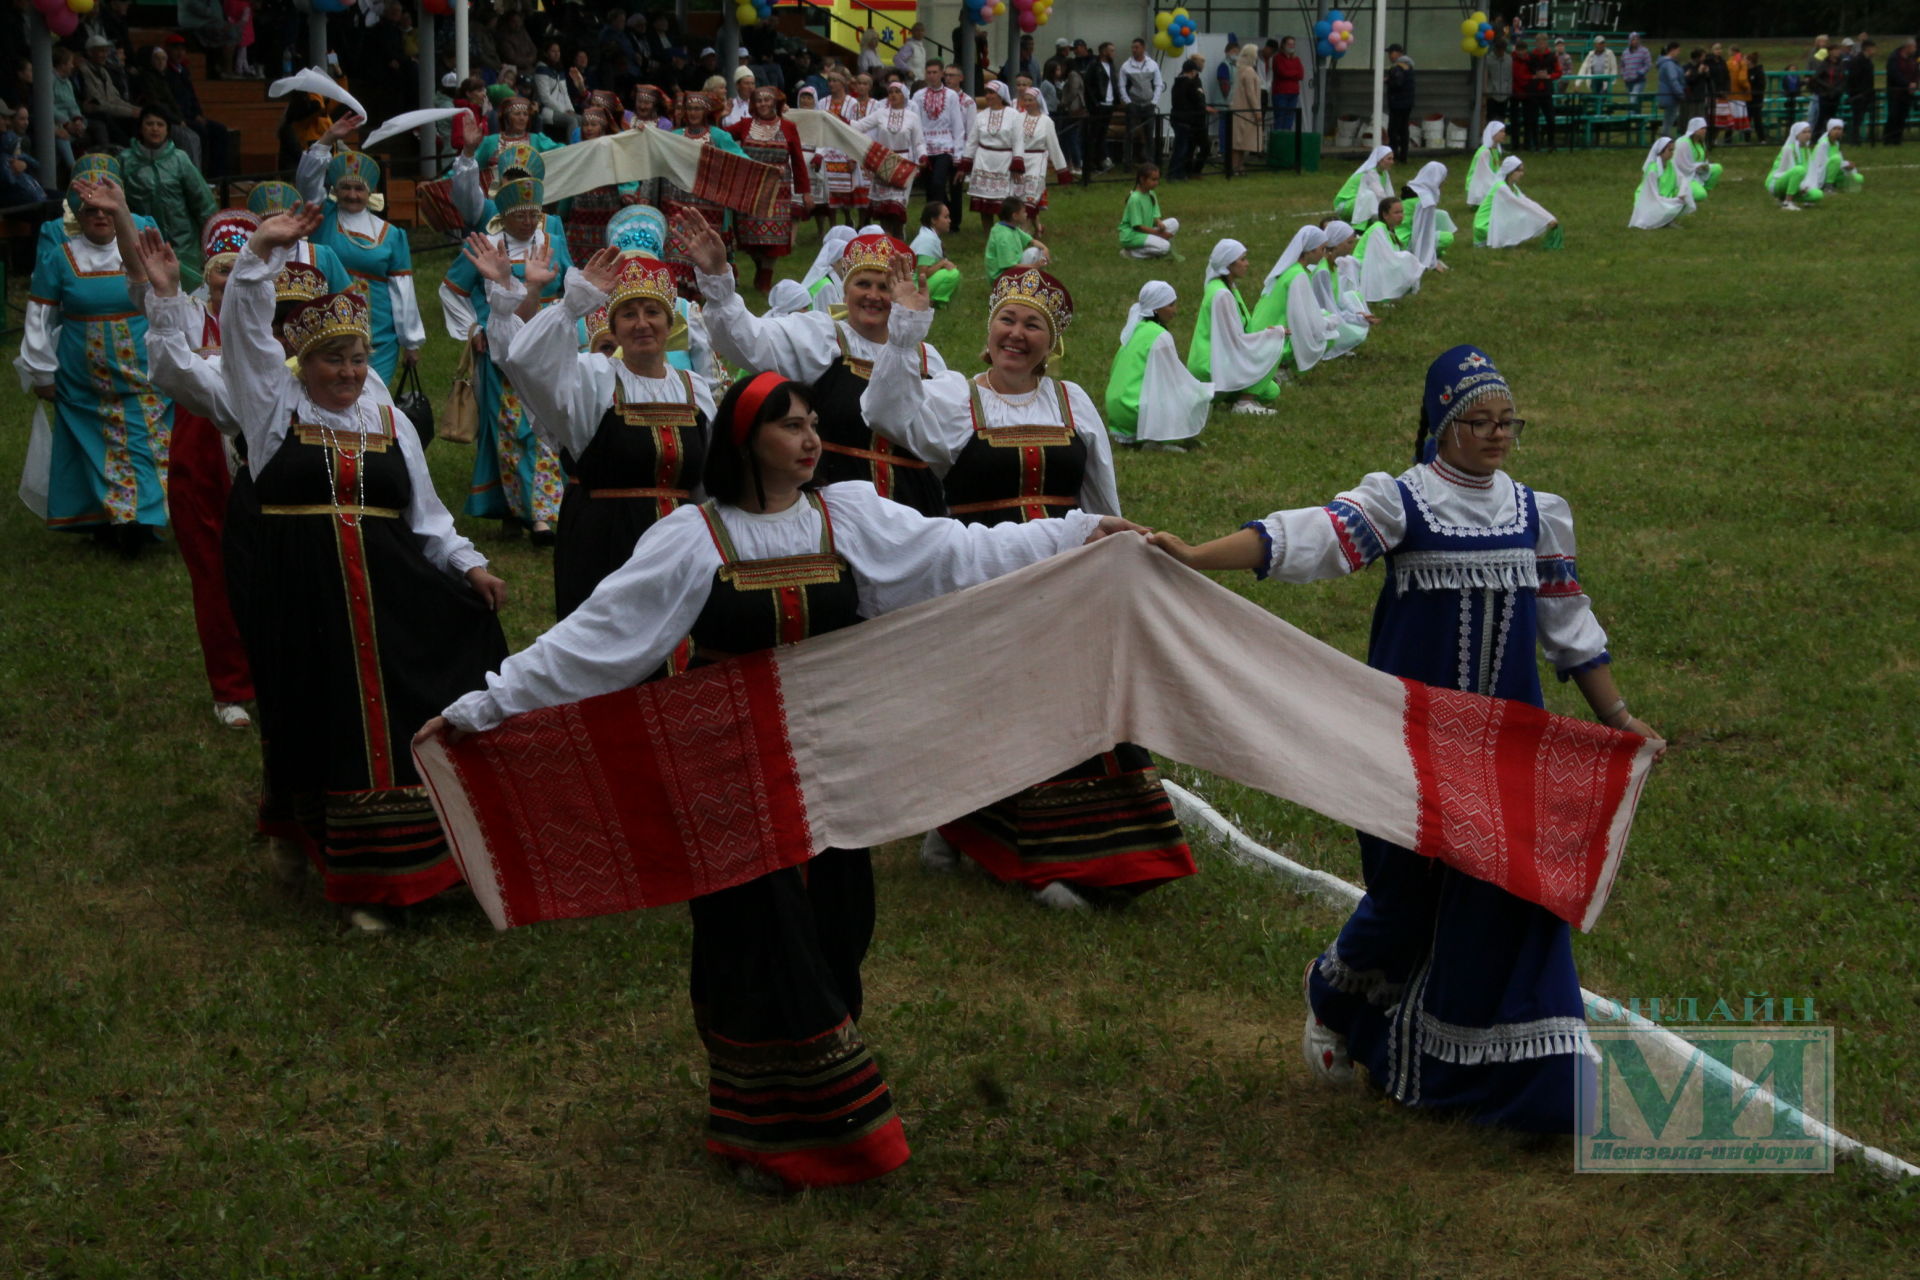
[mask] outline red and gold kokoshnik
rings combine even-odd
[[[330,338],[352,335],[370,339],[369,305],[363,295],[352,291],[328,295],[303,304],[289,316],[283,328],[285,343],[297,355],[304,355],[315,345]]]
[[[1047,318],[1054,340],[1058,342],[1072,322],[1074,313],[1072,298],[1065,286],[1046,272],[1036,267],[1008,267],[996,280],[990,297],[989,316],[995,314],[1004,304],[1015,303],[1031,307],[1039,311]]]

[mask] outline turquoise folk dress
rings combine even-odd
[[[172,426],[172,403],[152,386],[147,376],[146,319],[131,297],[116,244],[96,245],[78,236],[44,237],[29,288],[27,323],[18,364],[24,379],[36,385],[53,384],[56,394],[50,408],[52,444],[47,524],[54,529],[77,530],[132,524],[160,527],[167,523],[165,486]],[[156,226],[151,218],[136,216],[137,228]]]
[[[418,349],[426,337],[415,294],[409,239],[406,232],[369,211],[345,215],[330,194],[323,197],[322,176],[337,181],[342,165],[333,163],[317,145],[302,156],[296,179],[303,196],[324,206],[322,223],[309,239],[317,247],[330,249],[351,279],[350,287],[369,301],[372,342],[371,364],[385,382],[392,384],[402,347]],[[370,160],[364,160],[358,171],[372,191],[379,186],[379,170]],[[336,159],[356,159],[353,152]]]

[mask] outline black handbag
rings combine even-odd
[[[417,364],[404,366],[401,374],[393,389],[395,408],[405,415],[413,425],[424,449],[435,437],[435,418],[433,406],[421,387]]]

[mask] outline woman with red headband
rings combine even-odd
[[[794,224],[792,202],[795,192],[804,198],[810,192],[810,176],[796,125],[784,118],[785,106],[779,91],[767,85],[751,90],[750,115],[727,128],[749,158],[777,169],[782,174],[775,207],[764,217],[736,216],[736,241],[755,261],[754,289],[764,296],[773,285],[775,259],[791,254]]]
[[[1079,511],[1062,520],[989,526],[921,518],[858,482],[815,487],[822,447],[808,387],[769,371],[734,384],[717,408],[718,436],[705,461],[706,502],[680,508],[654,525],[586,603],[421,730],[419,741],[443,731],[484,732],[517,713],[609,693],[642,682],[689,638],[696,666],[799,641],[1013,571],[1049,555],[1135,525]],[[868,850],[827,850],[808,862],[693,901],[692,1002],[709,1059],[708,1149],[763,1181],[789,1188],[854,1183],[882,1175],[906,1161],[909,1151],[887,1087],[857,1027],[862,1008],[861,966],[874,928],[873,882]],[[770,608],[776,592],[803,593],[805,608]]]
[[[849,479],[869,480],[881,494],[931,516],[945,513],[940,481],[898,436],[869,429],[860,407],[869,371],[887,340],[895,262],[913,263],[912,251],[901,241],[879,234],[851,239],[834,267],[843,284],[846,315],[842,321],[821,310],[757,318],[745,308],[726,263],[725,246],[711,230],[684,218],[675,226],[697,268],[697,286],[705,300],[704,317],[715,354],[736,367],[752,371],[774,371],[811,385],[811,402],[821,417],[825,455],[820,468],[823,483]],[[918,346],[918,366],[928,377],[946,370],[945,362],[929,344]]]
[[[923,375],[915,353],[934,316],[927,293],[907,263],[894,266],[889,339],[876,361],[861,404],[870,423],[914,449],[943,478],[950,514],[971,524],[1044,523],[1086,511],[1119,515],[1119,505],[1108,435],[1093,401],[1080,386],[1047,375],[1074,312],[1071,296],[1058,280],[1036,267],[1011,267],[998,276],[990,300],[985,373]],[[1030,889],[1044,905],[1072,909],[1094,904],[1120,905],[1157,884],[1194,873],[1194,862],[1149,754],[1136,744],[1126,744],[928,835],[921,858],[930,868],[951,868],[963,851],[998,879]]]

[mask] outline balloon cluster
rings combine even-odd
[[[453,0],[422,0],[423,6],[427,12],[437,16],[450,16],[454,9]]]
[[[1337,60],[1347,52],[1354,38],[1353,24],[1345,18],[1343,13],[1337,9],[1329,12],[1326,17],[1315,23],[1316,51],[1321,58]]]
[[[35,7],[42,16],[50,32],[57,37],[69,36],[77,27],[80,17],[93,12],[96,0],[34,0]]]
[[[1162,53],[1169,53],[1189,47],[1193,44],[1197,34],[1197,28],[1186,8],[1182,7],[1156,14],[1156,33],[1153,39],[1154,47]]]
[[[1050,18],[1054,0],[1013,0],[1016,22],[1022,33],[1032,33],[1037,27],[1046,23]],[[1005,7],[1003,2],[1000,7],[1003,12]]]
[[[1461,23],[1462,38],[1460,43],[1462,51],[1476,58],[1485,56],[1495,37],[1495,31],[1485,11],[1477,11]]]
[[[964,0],[965,15],[975,26],[985,26],[992,18],[1004,16],[1008,8],[1008,0]],[[1049,12],[1051,5],[1049,0]]]
[[[735,13],[738,24],[743,27],[752,25],[770,18],[772,10],[772,0],[742,0],[737,5]]]

